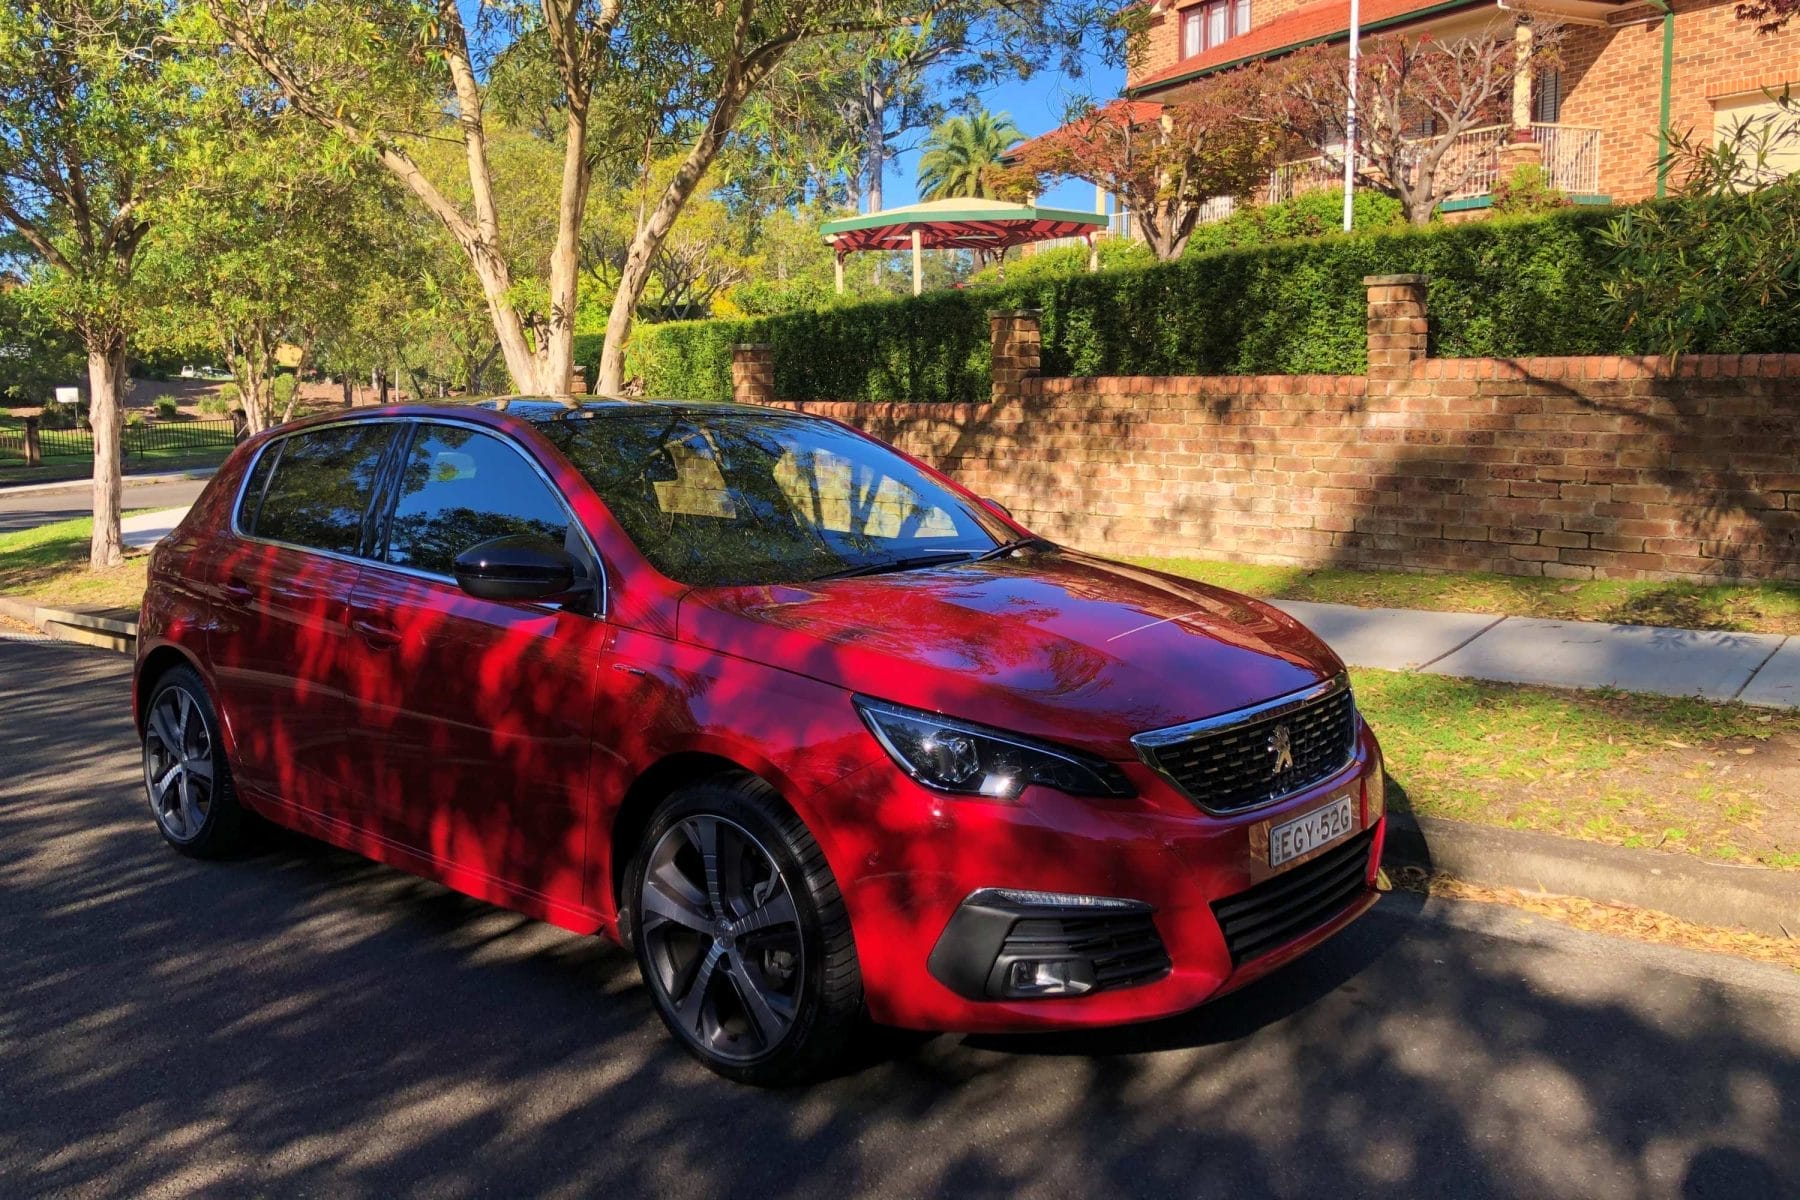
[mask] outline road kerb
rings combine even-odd
[[[1582,897],[1599,902],[1628,904],[1702,924],[1742,928],[1768,936],[1800,938],[1800,871],[1707,862],[1687,855],[1603,845],[1550,834],[1392,813],[1385,857],[1389,867],[1411,864],[1477,884]]]

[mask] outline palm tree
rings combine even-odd
[[[1000,171],[1002,154],[1023,136],[1007,113],[992,114],[980,109],[967,117],[952,117],[935,127],[925,141],[918,169],[921,200],[932,200],[963,197],[993,198],[994,176]]]

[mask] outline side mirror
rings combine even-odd
[[[461,589],[474,597],[497,601],[536,601],[553,599],[567,594],[574,588],[579,569],[574,558],[563,548],[541,539],[517,535],[510,535],[480,543],[458,554],[453,563],[453,572]]]
[[[996,510],[1009,519],[1013,519],[1013,514],[1009,508],[997,500],[991,497],[982,497],[983,501],[991,508]]]

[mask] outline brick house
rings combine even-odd
[[[1482,167],[1444,210],[1480,210],[1507,163],[1541,160],[1555,185],[1583,203],[1628,202],[1654,195],[1662,111],[1676,128],[1707,132],[1774,109],[1768,93],[1800,82],[1800,31],[1757,34],[1753,23],[1737,19],[1731,0],[1361,0],[1361,27],[1365,36],[1394,32],[1442,37],[1474,32],[1502,19],[1518,22],[1526,38],[1533,13],[1567,23],[1567,37],[1560,67],[1516,82],[1512,124],[1464,134]],[[1128,71],[1126,97],[1143,104],[1178,99],[1184,86],[1211,73],[1317,43],[1347,43],[1349,0],[1153,0],[1146,43]],[[1271,181],[1270,199],[1331,182],[1334,174],[1315,160],[1283,167]]]

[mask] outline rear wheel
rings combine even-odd
[[[840,1063],[861,1025],[862,991],[849,922],[836,882],[806,827],[761,780],[745,778],[696,784],[671,796],[651,821],[627,874],[627,917],[635,953],[660,1015],[684,1046],[712,1070],[740,1082],[775,1086],[818,1078]]]
[[[240,843],[243,821],[224,754],[217,718],[203,683],[193,668],[179,665],[157,679],[146,712],[143,751],[146,789],[152,814],[164,839],[181,852],[201,858],[226,854]]]

